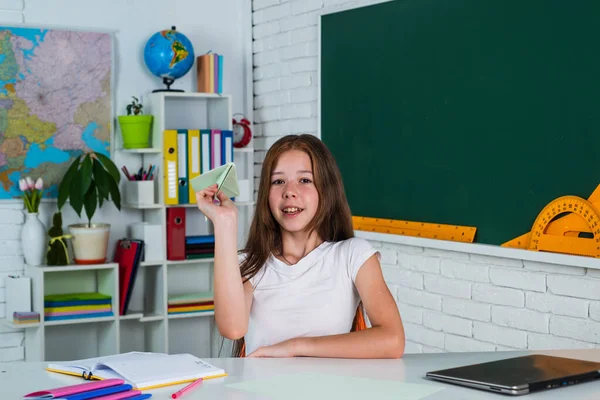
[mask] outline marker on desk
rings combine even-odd
[[[170,396],[174,399],[176,399],[180,397],[185,393],[199,384],[203,381],[203,378],[199,378],[199,379],[193,382],[177,392],[171,395],[173,396]]]

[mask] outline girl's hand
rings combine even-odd
[[[237,209],[235,205],[223,192],[219,192],[217,196],[219,202],[213,201],[214,196],[217,191],[217,184],[216,184],[196,193],[196,198],[198,207],[215,225],[224,222],[237,222]]]
[[[296,357],[296,344],[294,339],[290,339],[274,345],[260,347],[246,357],[253,358],[266,358],[268,357],[279,358]]]

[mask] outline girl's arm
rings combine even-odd
[[[243,337],[246,333],[248,325],[249,315],[252,299],[252,287],[249,281],[243,284],[238,262],[237,247],[237,210],[234,203],[223,193],[218,194],[220,205],[213,204],[213,197],[216,192],[216,184],[196,194],[199,209],[213,222],[215,237],[214,275],[214,296],[215,318],[220,334],[229,339],[233,340]]]
[[[364,330],[344,334],[316,337],[304,337],[291,339],[275,345],[259,348],[248,357],[287,357],[298,356],[344,358],[399,358],[404,354],[405,340],[403,324],[395,301],[388,288],[382,274],[380,265],[376,255],[372,255],[363,265],[356,276],[355,283],[372,327]]]

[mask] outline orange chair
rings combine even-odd
[[[358,331],[362,330],[367,329],[367,326],[363,311],[361,304],[359,304],[356,313],[352,326],[351,331]],[[246,356],[245,351],[245,343],[242,337],[234,346],[234,357],[238,357],[243,358]],[[236,345],[239,347],[239,351],[235,349]]]

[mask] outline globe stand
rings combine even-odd
[[[175,81],[175,79],[167,77],[163,77],[163,83],[168,87],[165,89],[159,89],[153,90],[153,93],[158,92],[184,92],[184,90],[180,89],[171,89],[170,87]]]

